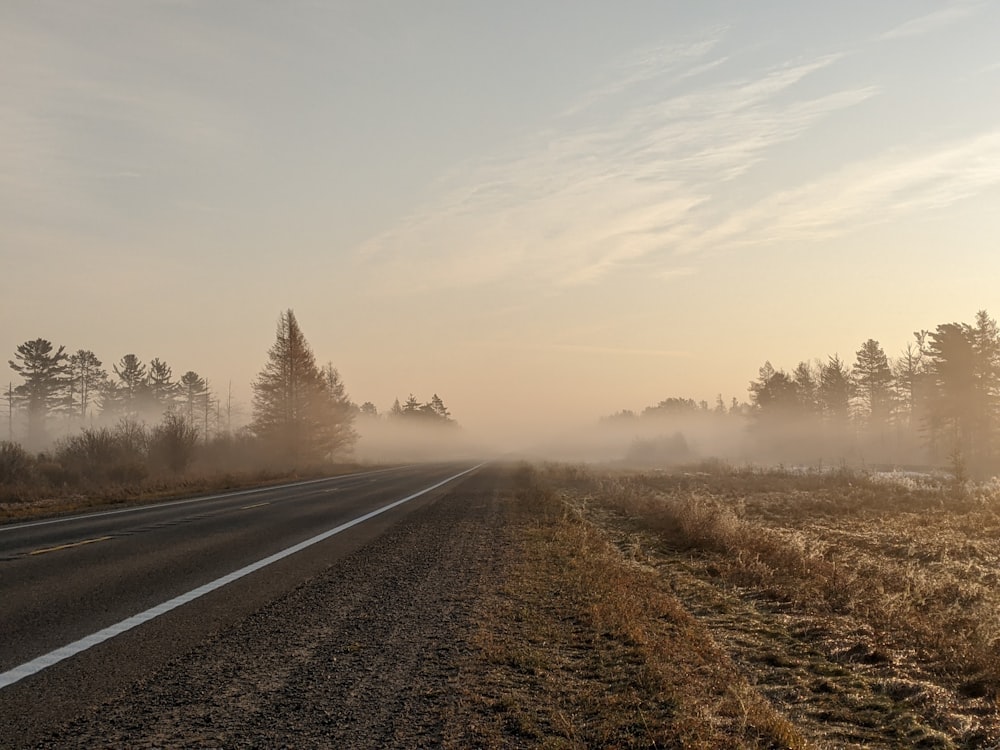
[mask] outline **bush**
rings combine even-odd
[[[0,441],[0,484],[14,484],[28,480],[30,476],[33,462],[31,457],[20,444],[7,441]]]
[[[94,483],[110,482],[121,483],[130,483],[142,480],[147,475],[145,450],[148,440],[144,427],[133,421],[123,420],[112,430],[106,428],[82,430],[80,434],[65,438],[57,444],[55,458],[66,474],[66,481],[71,483],[83,480]]]
[[[153,430],[149,439],[148,452],[151,465],[161,471],[165,470],[174,474],[182,474],[186,470],[195,454],[197,447],[199,434],[197,429],[177,413],[166,413],[161,422]]]

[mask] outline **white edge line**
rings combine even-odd
[[[0,674],[0,690],[38,672],[125,632],[280,560],[307,548],[436,489],[481,467],[483,463],[470,468],[401,499],[388,504],[294,545],[142,612]]]
[[[268,486],[211,495],[201,495],[196,497],[157,503],[150,503],[111,510],[60,517],[36,521],[0,525],[0,533],[33,527],[106,516],[148,510],[205,501],[291,488],[319,483],[350,479],[395,471],[411,468],[412,464],[402,466],[327,477],[284,484]]]

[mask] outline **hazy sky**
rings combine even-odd
[[[440,394],[460,422],[472,427],[535,427],[544,418],[589,420],[622,408],[639,409],[669,396],[746,398],[746,385],[766,358],[781,368],[837,352],[850,363],[863,339],[874,337],[894,356],[917,330],[1000,307],[1000,3],[923,1],[475,2],[100,0],[0,2],[0,362],[21,342],[38,337],[96,352],[108,367],[126,353],[165,359],[178,375],[191,368],[247,402],[250,380],[263,365],[280,310],[292,307],[319,359],[335,363],[353,398],[387,408],[395,396]]]

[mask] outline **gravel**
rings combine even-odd
[[[469,718],[463,695],[463,664],[469,662],[475,630],[473,615],[479,593],[501,582],[510,548],[499,472],[481,471],[433,503],[412,512],[372,543],[330,565],[321,573],[122,691],[118,696],[70,720],[33,746],[46,748],[87,747],[169,747],[364,748],[461,746]]]

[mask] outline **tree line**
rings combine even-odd
[[[39,338],[27,341],[17,347],[9,366],[24,381],[15,387],[11,383],[6,394],[9,421],[8,436],[12,440],[15,410],[25,415],[27,426],[25,444],[37,448],[47,444],[54,421],[62,422],[63,430],[87,425],[97,416],[105,423],[151,416],[156,419],[167,413],[180,413],[193,425],[203,420],[207,432],[208,413],[213,406],[208,382],[194,371],[188,371],[175,380],[172,368],[158,357],[145,364],[134,354],[127,354],[114,364],[110,375],[93,351],[81,349],[72,354],[67,353],[64,346],[54,347],[50,341]]]
[[[602,419],[606,423],[663,417],[702,416],[738,416],[745,421],[755,441],[774,448],[773,455],[803,455],[821,450],[875,460],[897,460],[918,451],[923,462],[951,465],[953,469],[983,474],[1000,470],[1000,330],[995,320],[982,309],[971,323],[943,323],[930,330],[919,330],[896,357],[889,357],[878,340],[869,337],[855,352],[853,362],[845,362],[837,353],[815,361],[802,360],[789,371],[765,361],[748,387],[748,402],[733,399],[728,406],[719,395],[714,405],[683,398],[669,398],[636,414],[626,410]]]
[[[429,401],[421,402],[411,392],[407,399],[402,403],[396,398],[385,416],[389,420],[416,424],[453,426],[457,424],[441,398],[435,392]],[[366,402],[360,409],[361,413],[372,418],[380,416],[371,402]]]
[[[13,426],[15,408],[27,424],[28,447],[48,449],[33,456],[14,440],[0,441],[0,488],[6,498],[28,497],[46,487],[59,491],[119,485],[138,486],[149,478],[183,474],[195,462],[208,471],[260,473],[325,463],[349,453],[357,437],[352,427],[355,410],[333,365],[319,367],[291,309],[280,315],[274,345],[268,350],[266,363],[253,382],[253,417],[250,425],[234,433],[227,429],[208,434],[213,402],[207,381],[192,370],[175,380],[171,368],[158,358],[147,365],[131,354],[122,357],[109,374],[94,353],[83,349],[72,355],[41,338],[20,345],[9,365],[24,381],[16,387],[8,387],[8,414]],[[48,439],[52,427],[63,427],[66,434],[52,444]]]
[[[279,315],[274,342],[267,352],[265,363],[252,382],[252,416],[248,425],[234,432],[231,428],[231,400],[227,400],[225,422],[220,399],[214,397],[206,379],[191,370],[176,379],[171,368],[158,357],[146,364],[133,354],[126,354],[108,370],[92,351],[80,349],[74,355],[42,338],[30,340],[19,346],[8,365],[23,381],[7,388],[9,429],[7,441],[0,440],[0,485],[36,480],[57,487],[139,482],[150,476],[183,473],[193,462],[224,471],[321,465],[349,456],[357,440],[356,416],[383,419],[370,401],[359,407],[350,400],[340,375],[332,363],[319,365],[292,309]],[[397,399],[384,419],[419,424],[456,424],[438,394],[423,404],[411,395],[403,405]],[[13,436],[16,419],[26,425],[24,445],[35,450],[48,449],[33,458]],[[64,437],[51,440],[57,429]]]

